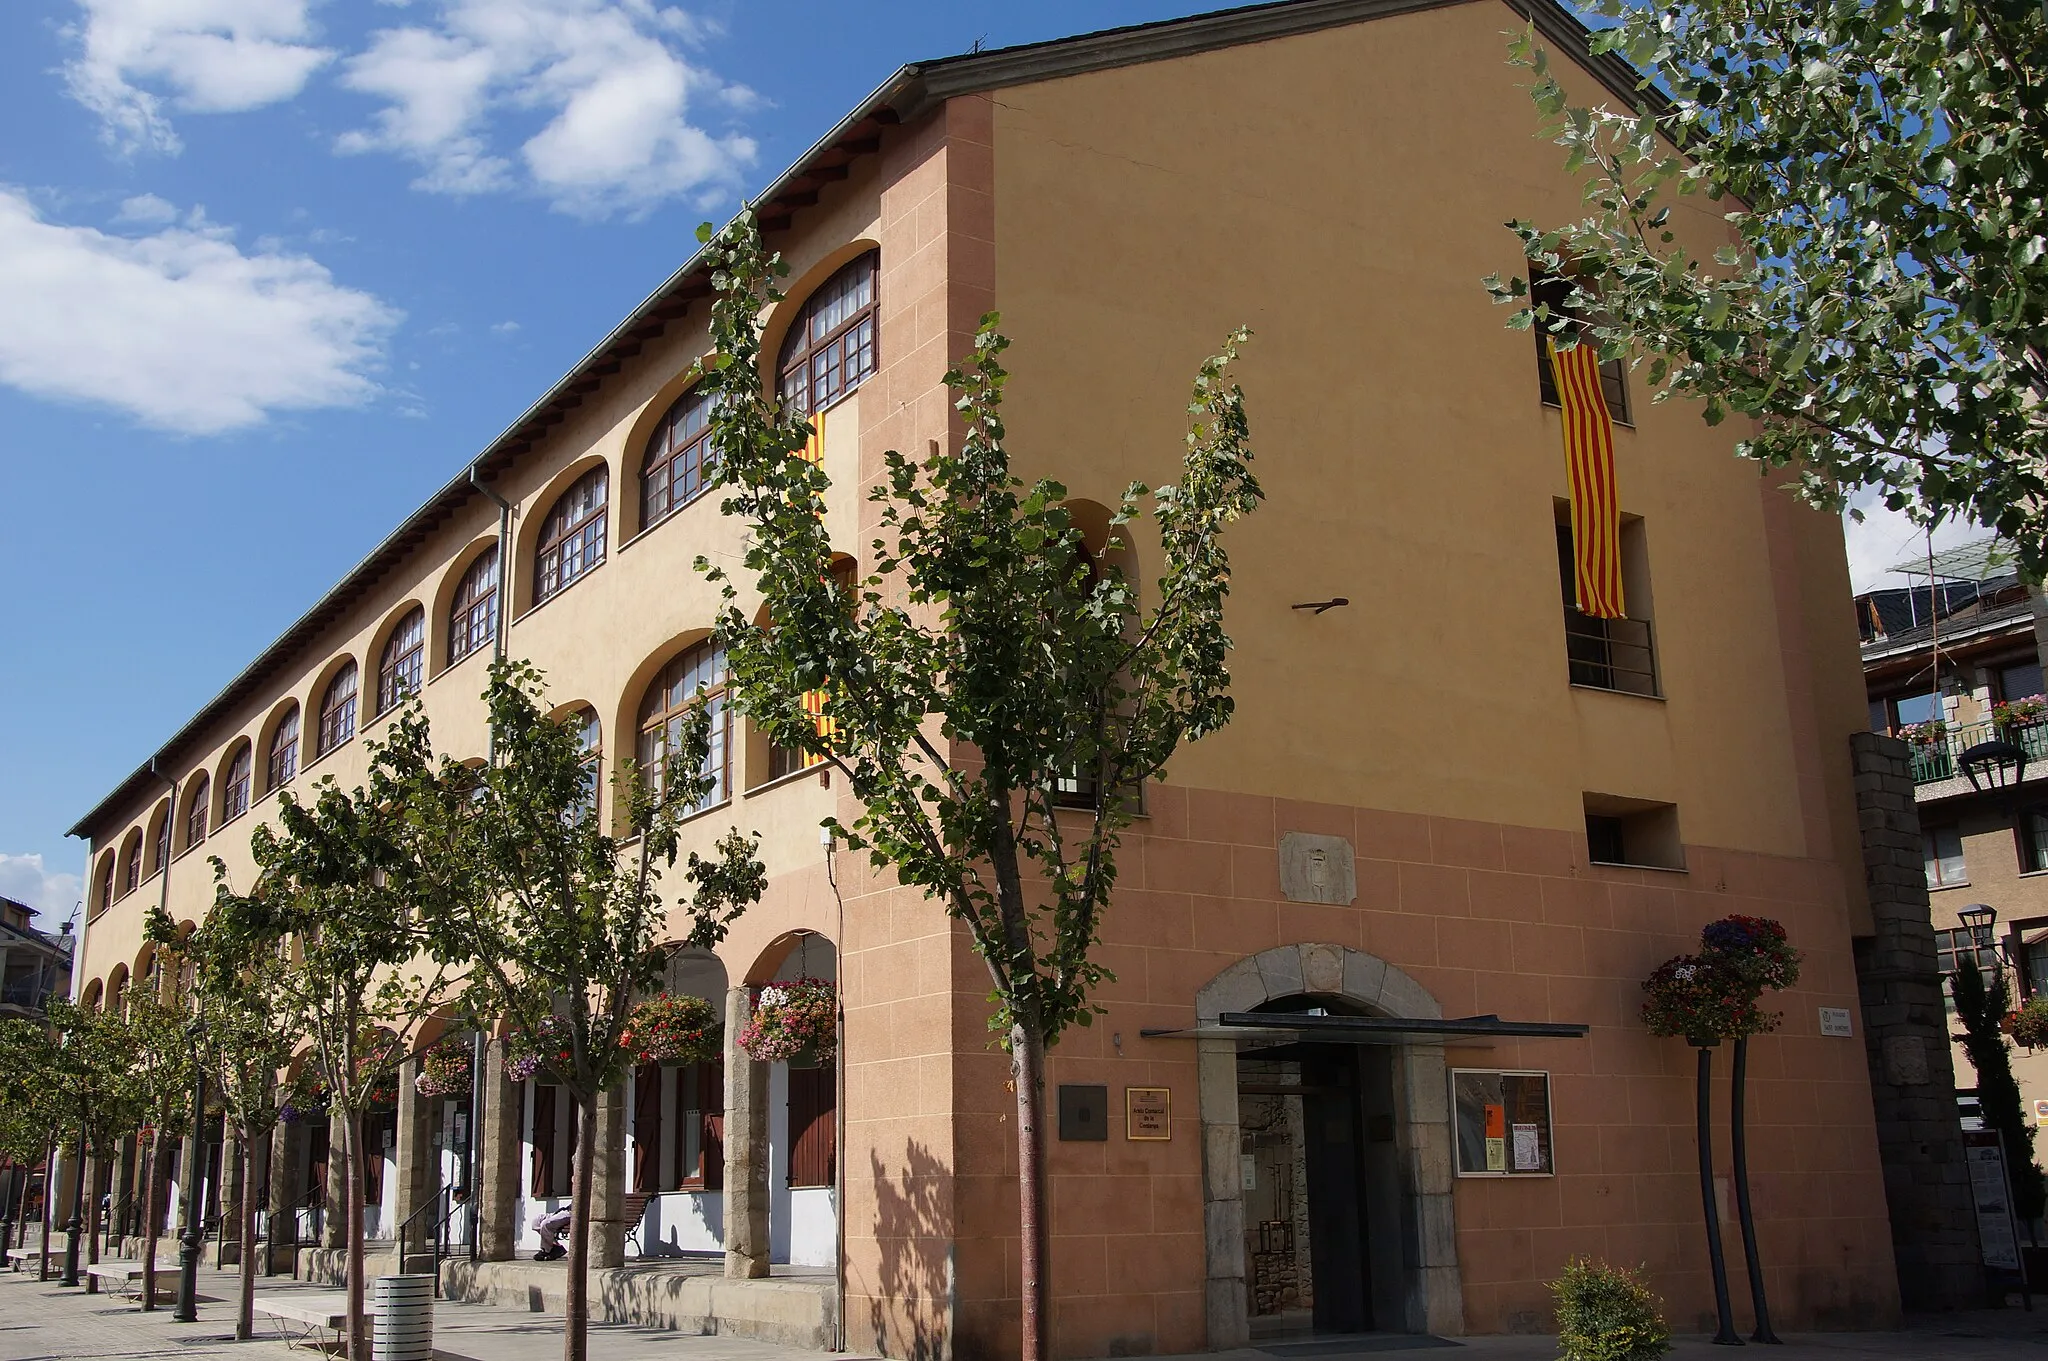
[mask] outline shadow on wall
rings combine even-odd
[[[872,1331],[876,1348],[885,1355],[909,1361],[935,1361],[945,1354],[951,1233],[941,1196],[950,1179],[950,1170],[924,1146],[912,1139],[905,1147],[905,1166],[900,1178],[893,1180],[880,1159],[871,1153],[871,1168],[876,1195],[876,1234],[880,1255],[880,1292],[870,1303]]]

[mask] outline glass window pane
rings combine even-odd
[[[1900,724],[1915,724],[1931,720],[1942,716],[1942,707],[1939,695],[1933,693],[1899,698],[1895,703]]]

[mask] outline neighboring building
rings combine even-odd
[[[1194,366],[1239,322],[1257,331],[1241,366],[1268,504],[1230,532],[1236,720],[1149,787],[1102,930],[1103,1014],[1053,1052],[1048,1079],[1070,1137],[1049,1137],[1056,1353],[1066,1356],[1187,1352],[1296,1326],[1450,1333],[1536,1329],[1549,1319],[1547,1282],[1574,1253],[1643,1266],[1682,1329],[1710,1312],[1694,1141],[1694,1053],[1641,1027],[1641,980],[1731,911],[1783,919],[1807,966],[1752,1060],[1752,1162],[1765,1261],[1780,1327],[1879,1325],[1928,1284],[1913,1214],[1885,1216],[1916,1177],[1885,1178],[1871,1068],[1952,1105],[1940,1037],[1823,1034],[1821,1009],[1857,1011],[1861,953],[1934,996],[1931,946],[1867,887],[1850,748],[1866,724],[1840,530],[1731,456],[1732,432],[1611,375],[1630,620],[1603,625],[1561,604],[1567,469],[1532,347],[1478,282],[1523,265],[1504,218],[1573,216],[1580,198],[1503,54],[1517,5],[1306,0],[904,67],[754,201],[791,270],[765,343],[774,383],[820,416],[834,538],[866,567],[884,451],[958,437],[944,374],[994,308],[1014,341],[1006,425],[1023,475],[1057,477],[1098,534],[1125,483],[1174,477]],[[141,930],[148,904],[196,922],[214,895],[208,856],[249,882],[248,829],[274,814],[278,790],[363,778],[366,743],[397,696],[419,690],[445,752],[487,751],[479,693],[494,638],[539,666],[604,758],[657,755],[677,699],[722,674],[707,639],[719,598],[691,561],[739,556],[742,531],[703,496],[702,411],[689,385],[706,340],[708,279],[691,260],[77,824],[92,849],[82,995],[108,1006],[158,972]],[[685,827],[686,851],[737,824],[761,830],[772,885],[714,954],[679,957],[668,987],[746,1007],[748,987],[807,974],[844,982],[846,1110],[828,1072],[746,1063],[641,1072],[606,1125],[605,1220],[638,1215],[632,1252],[727,1248],[730,1270],[841,1263],[850,1346],[929,1358],[1015,1351],[1017,1254],[1012,1096],[987,1031],[987,975],[940,907],[819,846],[819,819],[850,816],[848,792],[727,718],[714,809]],[[544,1083],[510,1084],[492,1059],[482,1133],[483,1255],[531,1247],[530,1213],[567,1189],[566,1107]],[[404,1219],[468,1128],[464,1102],[402,1098],[375,1174],[382,1226]],[[1636,101],[1635,75],[1613,59],[1572,63],[1586,36],[1561,9],[1537,0],[1535,18],[1575,94]],[[270,1150],[269,1203],[282,1214],[318,1197],[325,1130],[298,1125]],[[1387,1044],[1340,1045],[1316,1011],[1380,1018]],[[1704,203],[1672,219],[1704,254],[1728,234]],[[765,1223],[719,1190],[733,1176],[769,1189]],[[1521,1038],[1491,1018],[1588,1032]]]
[[[51,998],[70,998],[74,939],[71,920],[65,921],[57,933],[47,933],[33,926],[34,911],[26,904],[0,896],[0,1016],[42,1017]]]
[[[1944,974],[1973,958],[1983,970],[2004,969],[2016,1005],[2048,985],[2048,716],[2040,713],[2044,687],[2038,595],[2021,584],[2005,555],[1989,539],[1899,566],[1922,579],[1914,585],[1856,597],[1872,728],[1909,739],[1932,920]],[[2014,1067],[2027,1108],[2039,1125],[2048,1125],[2048,1051],[2014,1050]],[[1995,738],[2011,743],[2005,763],[1979,763],[1973,782],[1963,756]],[[1958,1043],[1952,1057],[1966,1114],[1976,1113],[1973,1071]]]

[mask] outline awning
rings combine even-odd
[[[1509,1021],[1492,1014],[1455,1019],[1421,1019],[1319,1015],[1303,1013],[1254,1013],[1223,1012],[1215,1023],[1186,1028],[1143,1028],[1139,1034],[1145,1038],[1225,1039],[1266,1045],[1290,1043],[1329,1043],[1371,1045],[1391,1045],[1483,1039],[1584,1038],[1590,1026],[1577,1023]]]

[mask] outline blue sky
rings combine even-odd
[[[11,0],[0,19],[0,501],[7,531],[0,566],[0,891],[63,917],[78,897],[84,850],[64,830],[627,312],[690,251],[697,222],[726,216],[903,62],[1205,10],[1200,1],[684,4],[597,0]]]
[[[0,891],[63,917],[78,897],[84,848],[63,832],[402,518],[518,414],[689,252],[698,221],[729,214],[740,194],[764,184],[902,62],[1213,9],[1197,0],[693,4],[640,0],[9,0],[0,19],[0,502],[7,530],[0,568]],[[1881,520],[1857,530],[1867,562],[1895,561],[1913,531]]]

